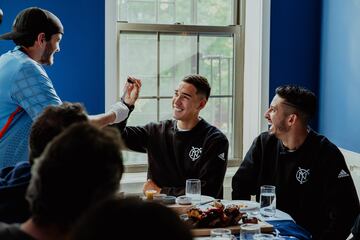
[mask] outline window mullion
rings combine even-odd
[[[157,32],[157,121],[160,121],[160,32]]]

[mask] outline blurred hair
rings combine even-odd
[[[46,146],[53,138],[59,134],[66,128],[72,124],[78,122],[84,122],[88,121],[87,115],[83,106],[79,103],[73,103],[65,102],[58,106],[47,106],[44,110],[40,115],[35,121],[32,126],[30,134],[29,143],[30,148],[29,161],[32,165],[35,158],[39,157],[44,150]]]
[[[160,240],[191,240],[192,236],[190,230],[185,223],[181,221],[179,217],[175,211],[159,203],[153,202],[143,201],[139,199],[129,199],[111,198],[99,204],[88,212],[81,218],[76,226],[70,239],[73,240],[91,240],[114,239],[114,236],[126,236],[130,239],[136,240],[152,238]]]
[[[76,123],[57,136],[46,148],[43,154],[36,160],[32,170],[32,177],[27,192],[26,197],[30,205],[33,220],[36,224],[43,225],[51,224],[55,225],[64,231],[68,231],[80,215],[92,205],[101,200],[111,196],[119,190],[120,180],[124,171],[123,160],[121,150],[122,145],[119,132],[115,129],[110,128],[100,129],[88,123]]]

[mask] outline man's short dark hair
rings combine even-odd
[[[32,170],[32,177],[27,191],[26,198],[29,202],[33,221],[40,226],[55,225],[61,230],[68,231],[71,227],[84,211],[97,202],[113,195],[119,190],[120,181],[124,169],[121,149],[122,145],[121,141],[120,134],[116,129],[110,128],[100,129],[88,123],[75,123],[55,138],[46,148],[41,157],[36,160]]]
[[[0,35],[0,39],[9,40],[13,40],[16,45],[27,47],[33,46],[33,45],[39,33],[45,33],[46,42],[50,40],[53,34],[59,33],[64,34],[63,26],[59,18],[49,11],[47,10],[36,7],[31,7],[23,10],[17,15],[14,21],[12,28],[12,32],[10,32]]]
[[[184,78],[182,81],[190,84],[194,85],[197,90],[197,94],[201,94],[205,96],[205,97],[207,101],[210,95],[211,89],[211,88],[206,78],[200,75],[194,74],[193,75],[189,75],[185,77]]]
[[[276,88],[276,94],[285,100],[284,104],[285,104],[296,109],[299,113],[301,119],[303,119],[304,123],[307,124],[311,118],[315,115],[316,109],[316,98],[314,93],[306,88],[294,85],[284,85]]]
[[[46,107],[39,117],[36,120],[33,124],[31,129],[29,141],[30,150],[29,157],[29,161],[32,165],[35,158],[39,157],[44,150],[46,146],[53,138],[59,134],[66,128],[72,124],[78,122],[83,122],[88,121],[87,115],[83,106],[79,103],[73,103],[65,102],[58,106],[50,106]]]
[[[69,240],[87,240],[112,239],[119,234],[119,229],[121,229],[121,234],[128,236],[129,239],[148,239],[154,230],[157,234],[152,237],[159,240],[192,240],[191,232],[187,225],[181,221],[176,212],[170,208],[156,202],[143,201],[139,199],[128,198],[124,199],[116,198],[111,198],[100,203],[95,207],[83,215],[75,228]],[[141,225],[141,230],[136,232],[136,226]]]

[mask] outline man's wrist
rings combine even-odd
[[[129,110],[132,111],[133,110],[135,106],[127,103],[126,102],[123,97],[121,99],[122,103],[126,105],[126,108],[127,106]]]

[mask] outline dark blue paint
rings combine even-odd
[[[303,86],[311,90],[318,96],[319,69],[321,12],[321,1],[315,0],[287,1],[288,0],[276,0],[271,2],[270,62],[270,83],[269,88],[270,102],[273,97],[277,86],[285,84],[294,84]],[[318,125],[316,116],[311,123],[312,128],[316,130]]]

